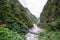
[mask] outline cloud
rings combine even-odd
[[[27,3],[26,0],[17,0],[25,7],[27,7]]]
[[[41,12],[42,12],[43,8],[46,3],[47,0],[28,0],[27,3],[27,7],[31,12],[33,14],[37,17],[39,17]]]
[[[22,4],[30,10],[30,12],[38,18],[39,18],[45,4],[46,4],[47,0],[20,0]]]

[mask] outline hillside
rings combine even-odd
[[[41,15],[40,15],[41,17],[40,17],[40,22],[51,23],[55,26],[55,29],[57,29],[60,30],[59,23],[60,22],[59,20],[60,20],[60,0],[48,0],[47,4],[45,6],[42,12]],[[58,25],[57,24],[58,24]],[[53,28],[54,28],[54,27]]]
[[[17,1],[19,0],[0,0],[0,26],[2,27],[3,26],[15,31],[19,32],[18,33],[22,32],[22,31],[18,29],[22,29],[23,31],[23,29],[28,30],[29,26],[30,28],[34,22],[33,22],[31,17],[30,19],[30,17],[25,9],[20,3],[20,2]]]
[[[27,31],[30,27],[33,27],[31,26],[35,23],[36,19],[35,21],[36,17],[31,14],[29,14],[26,10],[21,4],[18,0],[0,0],[0,33],[1,37],[0,35],[0,40],[25,40],[25,37],[23,37],[24,33],[25,35],[26,33],[27,32],[26,29]],[[26,31],[26,32],[24,32],[25,30]],[[2,28],[1,29],[1,27],[2,27]]]
[[[46,31],[46,33],[45,33],[43,38],[41,39],[44,40],[60,40],[59,36],[60,38],[59,32],[60,34],[60,0],[48,0],[45,6],[44,7],[42,12],[40,16],[40,24],[39,22],[40,27],[44,28]]]
[[[30,12],[28,8],[25,8],[25,9],[27,12],[29,16],[33,22],[34,23],[38,22],[37,21],[37,18]]]

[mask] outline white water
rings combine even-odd
[[[24,36],[26,37],[26,40],[39,40],[39,37],[38,39],[39,35],[28,33]],[[29,31],[40,34],[41,31],[42,33],[42,30],[35,24],[32,25],[34,26],[30,29],[29,30]]]

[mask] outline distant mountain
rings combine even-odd
[[[34,23],[36,23],[37,19],[29,10],[28,8],[25,8],[29,16]]]

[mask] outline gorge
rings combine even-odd
[[[43,9],[43,11],[42,11],[39,19],[38,19],[33,15],[31,14],[27,8],[23,7],[23,5],[17,0],[0,0],[0,40],[60,40],[60,0],[48,0],[46,4]],[[28,32],[21,31],[23,30],[27,30]],[[22,30],[20,30],[21,28]]]

